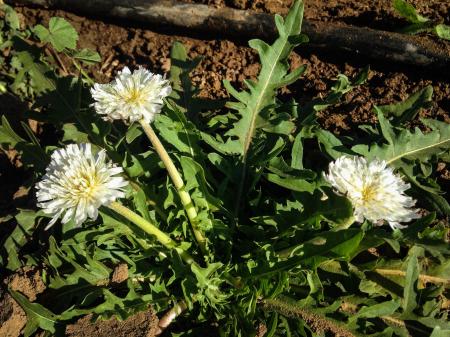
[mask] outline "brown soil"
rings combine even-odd
[[[20,291],[24,295],[32,302],[36,300],[38,294],[42,293],[46,288],[40,275],[40,271],[34,268],[26,267],[19,270],[13,275],[9,278],[9,282],[7,282],[10,288],[15,291]]]
[[[0,336],[11,337],[16,337],[20,336],[22,330],[25,326],[26,322],[26,315],[24,311],[20,306],[9,294],[6,289],[8,287],[13,290],[21,292],[24,295],[31,301],[35,301],[38,295],[46,289],[38,270],[30,267],[26,267],[19,270],[14,274],[3,281],[3,284],[0,284]]]
[[[245,78],[255,78],[260,70],[256,53],[239,41],[217,40],[207,40],[177,35],[160,33],[144,28],[124,26],[117,22],[106,23],[102,21],[89,19],[65,12],[18,8],[28,23],[47,23],[51,16],[63,16],[76,27],[80,34],[79,46],[96,49],[103,57],[102,63],[92,69],[95,81],[104,82],[109,81],[114,74],[125,65],[132,67],[142,65],[157,72],[166,72],[170,69],[169,51],[174,41],[180,41],[184,43],[191,58],[201,56],[203,60],[192,73],[192,80],[200,89],[200,96],[206,98],[225,98],[227,94],[222,84],[222,80],[227,79],[240,88]],[[393,103],[404,99],[409,95],[429,84],[434,88],[434,105],[428,110],[422,112],[420,117],[429,117],[450,122],[447,112],[450,108],[450,84],[445,74],[434,74],[425,69],[378,62],[371,65],[370,79],[367,84],[357,88],[345,96],[342,103],[319,114],[319,122],[326,128],[337,133],[346,133],[355,132],[360,124],[377,122],[372,110],[374,104],[379,105]],[[329,90],[333,80],[340,72],[351,77],[369,62],[368,61],[343,52],[332,52],[320,50],[312,50],[306,45],[298,49],[291,59],[293,68],[307,63],[308,71],[298,82],[283,91],[302,103],[314,97],[325,95]],[[362,17],[365,13],[377,11],[373,18],[367,18],[365,22],[370,25],[389,8],[390,1],[382,1],[383,6],[375,7],[370,0],[365,0],[352,5],[353,1],[332,1],[328,2],[316,1],[307,2],[306,16],[314,19],[344,21],[346,17]],[[430,11],[436,7],[435,15],[447,20],[450,9],[450,3],[445,0],[422,8]],[[266,1],[267,7],[261,8],[269,11],[285,8],[290,1]],[[234,1],[234,7],[247,8],[247,0],[239,7]],[[280,7],[270,7],[269,3],[280,3]],[[257,0],[251,8],[260,8]],[[350,5],[344,10],[337,10],[346,4]],[[208,2],[223,5],[224,1]],[[334,3],[338,7],[333,7],[330,3]]]
[[[64,17],[74,25],[80,36],[79,47],[95,49],[102,55],[102,62],[90,71],[97,82],[108,82],[116,72],[126,65],[132,68],[140,64],[156,72],[166,72],[170,69],[169,50],[174,41],[184,42],[190,58],[201,56],[203,60],[191,76],[193,81],[200,89],[200,96],[209,99],[228,97],[222,85],[222,79],[228,79],[236,86],[242,88],[244,79],[257,77],[259,65],[256,53],[240,41],[206,39],[197,35],[184,36],[179,32],[169,32],[154,28],[147,29],[128,22],[106,22],[90,18],[86,18],[62,11],[35,9],[18,7],[23,19],[28,24],[47,24],[49,19],[54,16]],[[357,88],[345,96],[342,103],[320,113],[318,119],[324,127],[338,134],[358,133],[358,124],[377,122],[372,109],[374,104],[385,104],[397,102],[430,83],[434,89],[434,104],[430,109],[421,112],[421,117],[431,117],[450,123],[450,86],[448,74],[431,73],[425,69],[378,62],[372,64],[368,83]],[[308,71],[298,82],[282,91],[282,98],[294,97],[301,104],[313,98],[325,95],[330,89],[333,80],[340,72],[351,77],[368,64],[367,60],[341,52],[333,52],[321,50],[311,50],[307,45],[297,49],[291,60],[291,65],[294,69],[302,64],[308,64]],[[351,0],[329,1],[311,0],[306,2],[305,17],[310,19],[343,22],[350,24],[394,31],[406,23],[391,10],[391,0]],[[66,335],[91,337],[98,336],[151,336],[158,322],[154,312],[148,311],[136,315],[123,322],[114,320],[92,323],[90,315],[67,327]],[[13,196],[23,182],[24,174],[17,167],[16,157],[9,152],[9,157],[0,153],[0,185],[3,189],[0,201],[0,225],[3,217],[18,206],[13,200]],[[18,337],[25,323],[25,314],[7,293],[0,294],[0,336]],[[271,0],[183,0],[187,2],[197,2],[243,9],[252,9],[274,13],[286,13],[291,1]],[[439,21],[450,22],[450,2],[446,0],[424,1],[411,1],[422,14]],[[12,277],[10,285],[34,301],[32,287],[40,289],[40,284],[33,273],[22,271],[29,281],[22,280],[20,275]],[[1,96],[0,114],[17,115],[26,108],[17,104],[13,97]],[[113,281],[119,283],[127,278],[127,267],[118,267],[114,274]],[[444,164],[440,168],[442,177],[450,175]],[[6,233],[0,228],[0,239]]]
[[[9,337],[16,337],[20,336],[22,330],[25,326],[26,322],[26,315],[24,311],[10,295],[2,290],[0,287],[0,336]]]
[[[147,311],[139,313],[123,321],[119,321],[115,318],[103,321],[92,322],[92,315],[88,315],[80,319],[75,323],[67,326],[66,331],[66,336],[69,337],[120,337],[154,337],[158,329],[158,318],[153,310],[147,310]]]

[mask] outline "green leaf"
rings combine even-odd
[[[368,66],[360,71],[351,82],[348,77],[342,74],[339,74],[330,91],[324,98],[316,98],[302,106],[299,110],[302,112],[300,119],[302,125],[314,125],[316,122],[316,118],[317,112],[321,111],[334,104],[338,103],[344,95],[352,90],[357,86],[363,84],[367,80],[370,69]]]
[[[199,157],[202,151],[199,145],[200,137],[199,132],[195,125],[190,121],[186,117],[181,111],[179,111],[177,106],[169,104],[166,115],[159,114],[154,122],[155,127],[157,128],[160,134],[165,141],[170,144],[183,154],[186,154],[192,157]]]
[[[147,203],[147,198],[144,191],[139,187],[135,186],[133,193],[133,201],[136,209],[140,215],[148,221],[154,222],[152,218],[151,218]]]
[[[34,167],[39,170],[44,169],[47,163],[47,156],[39,144],[35,144],[31,142],[28,142],[15,133],[12,129],[5,116],[2,116],[1,120],[0,129],[0,145],[4,144],[9,146],[18,151],[21,155],[21,160],[25,167]],[[32,140],[36,140],[34,136],[32,136]]]
[[[10,270],[15,270],[22,266],[19,256],[20,249],[27,243],[30,237],[33,230],[38,213],[30,210],[21,210],[15,217],[17,224],[13,231],[5,240],[2,247],[6,250],[7,258],[7,263],[5,267]]]
[[[83,49],[74,53],[73,56],[74,58],[79,60],[83,62],[88,65],[92,65],[101,61],[101,56],[96,52],[92,50],[88,49]]]
[[[406,1],[404,0],[394,0],[393,2],[393,6],[396,11],[402,16],[410,22],[413,23],[421,23],[429,21],[429,19],[420,15],[414,7]]]
[[[396,300],[393,300],[385,302],[369,306],[363,307],[356,315],[351,317],[352,320],[358,318],[372,318],[391,315],[400,307],[400,301]]]
[[[402,304],[403,312],[402,317],[406,318],[411,314],[418,304],[417,300],[417,284],[420,271],[419,267],[418,256],[422,250],[417,247],[413,247],[410,251],[410,255],[407,261],[407,267],[405,279],[405,284],[403,294],[403,300]]]
[[[309,170],[302,170],[294,169],[287,165],[281,157],[277,157],[272,159],[269,163],[268,170],[273,173],[269,173],[265,174],[265,178],[269,181],[273,183],[283,187],[294,191],[301,192],[306,191],[311,193],[318,187],[318,183],[315,181],[316,175],[313,171]]]
[[[300,133],[298,133],[294,140],[294,141],[291,152],[291,167],[295,169],[303,169],[303,144],[302,139],[303,141],[303,135],[301,131]]]
[[[27,320],[25,328],[23,333],[25,337],[31,336],[38,328],[40,328],[53,333],[56,331],[55,326],[57,323],[57,316],[47,309],[41,305],[37,303],[33,303],[29,302],[27,298],[18,292],[8,289],[11,295],[20,305],[27,315]]]
[[[31,81],[30,85],[37,95],[55,88],[55,75],[53,69],[49,66],[41,61],[41,53],[40,49],[29,44],[18,36],[14,36],[12,40],[16,58],[21,66],[21,68],[17,75],[11,88],[14,92],[18,92],[20,87],[27,79],[25,75],[29,75]]]
[[[213,217],[212,212],[216,211],[221,208],[221,200],[211,194],[209,186],[206,180],[204,169],[201,165],[189,157],[181,156],[180,162],[186,182],[186,190],[189,191],[193,199],[198,212],[197,220],[201,229],[204,231],[212,230],[213,224],[211,220]]]
[[[298,218],[297,223],[309,223],[316,227],[319,227],[320,222],[324,220],[338,228],[345,228],[350,226],[354,222],[353,213],[353,207],[350,201],[346,198],[338,195],[329,190],[328,189],[326,194],[320,191],[318,191],[313,194],[296,194],[304,209]]]
[[[20,28],[20,21],[18,16],[14,9],[12,7],[5,4],[0,4],[0,8],[5,12],[5,18],[4,16],[5,21],[11,28],[15,30],[19,30]]]
[[[364,235],[363,231],[359,229],[349,229],[336,232],[323,232],[312,239],[295,247],[290,248],[287,254],[290,257],[286,260],[277,262],[270,266],[254,267],[247,277],[256,278],[265,277],[274,273],[292,269],[304,265],[316,266],[325,260],[334,259],[349,259],[356,250]]]
[[[49,27],[48,29],[41,25],[34,26],[34,32],[42,42],[49,43],[54,47],[56,51],[61,52],[65,49],[75,49],[78,38],[78,33],[71,24],[64,19],[57,17],[52,17],[49,22]]]
[[[349,155],[353,155],[354,153],[346,147],[344,145],[341,140],[332,133],[326,130],[320,128],[316,128],[313,132],[313,134],[317,139],[321,148],[330,156],[334,159],[336,159],[341,156],[345,154]]]
[[[420,33],[434,30],[434,25],[436,24],[432,21],[425,21],[427,22],[414,23],[402,28],[398,30],[399,33],[408,34],[412,35]]]
[[[376,107],[376,108],[387,116],[393,115],[396,119],[391,123],[394,125],[400,125],[406,121],[413,120],[422,109],[427,109],[431,107],[432,103],[433,88],[430,84],[428,86],[410,96],[409,98],[402,102],[395,104],[388,105]]]
[[[140,125],[137,123],[133,123],[128,129],[126,133],[126,142],[129,144],[133,143],[132,142],[143,134],[142,130],[140,129]]]
[[[1,116],[0,133],[0,144],[6,144],[14,148],[18,142],[25,142],[25,140],[16,133],[11,127],[8,121],[4,115]]]
[[[434,30],[437,36],[443,39],[450,40],[450,26],[443,24],[439,24],[435,26]]]
[[[74,123],[67,123],[63,125],[64,136],[63,137],[63,141],[74,141],[78,143],[85,143],[89,142],[89,137],[86,133],[79,131]]]
[[[199,90],[193,86],[189,75],[191,71],[197,67],[201,60],[199,57],[193,60],[188,59],[187,53],[182,43],[176,41],[172,46],[170,55],[171,59],[170,78],[173,89],[170,96],[173,100],[169,100],[174,103],[181,112],[187,115],[191,121],[195,123],[198,119],[198,115],[200,111],[208,109],[214,109],[216,105],[219,107],[223,106],[222,102],[208,101],[204,100],[197,97]]]
[[[296,1],[284,21],[279,15],[276,19],[277,28],[280,35],[273,45],[269,45],[260,40],[250,40],[249,45],[258,51],[261,62],[261,70],[256,83],[251,82],[247,82],[248,91],[237,92],[226,80],[224,84],[231,95],[240,102],[231,104],[231,105],[239,110],[240,119],[225,135],[229,137],[226,143],[230,142],[234,142],[238,144],[238,153],[245,159],[249,150],[257,130],[257,125],[263,124],[262,119],[266,118],[260,114],[262,111],[275,104],[275,96],[278,89],[295,81],[305,69],[302,67],[289,74],[289,66],[287,61],[291,51],[297,45],[306,41],[306,38],[300,36],[304,5],[302,1]],[[231,139],[237,136],[237,140]]]
[[[314,182],[307,181],[300,171],[300,175],[291,175],[286,177],[282,177],[276,174],[272,173],[267,173],[265,176],[267,180],[277,185],[293,191],[302,192],[308,192],[312,193],[313,191],[317,189],[317,184]],[[306,172],[306,177],[310,178],[310,174]]]
[[[446,337],[450,335],[450,330],[445,329],[441,329],[441,327],[437,326],[435,326],[430,336],[431,337]]]
[[[434,157],[439,157],[447,154],[450,150],[450,125],[434,120],[424,119],[423,123],[431,128],[431,132],[423,133],[420,129],[416,128],[414,132],[404,129],[396,131],[385,117],[381,111],[378,111],[378,118],[384,138],[387,140],[387,144],[378,145],[374,144],[369,147],[366,145],[357,145],[352,148],[353,151],[362,155],[370,160],[377,158],[384,160],[397,167],[404,165],[409,165],[410,161],[418,160],[423,163],[430,161]]]

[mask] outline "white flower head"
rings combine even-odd
[[[132,123],[143,119],[148,123],[153,121],[156,114],[160,113],[163,103],[163,99],[169,95],[172,90],[168,80],[159,74],[155,74],[141,67],[131,73],[128,67],[124,67],[122,71],[119,71],[115,79],[111,82],[107,84],[100,84],[96,83],[91,90],[92,97],[95,101],[94,106],[98,114],[102,115],[102,119],[110,121],[117,120],[122,120],[127,123]]]
[[[115,166],[112,162],[106,160],[106,152],[102,150],[96,154],[92,154],[91,144],[71,144],[62,149],[55,150],[51,157],[51,161],[42,180],[36,185],[38,205],[47,214],[51,215],[52,219],[46,229],[52,226],[61,216],[63,224],[73,219],[78,227],[88,218],[95,220],[98,215],[98,208],[103,205],[107,205],[117,199],[125,196],[124,189],[129,183],[119,175],[123,169]]]
[[[409,184],[405,183],[399,175],[394,174],[393,169],[387,166],[387,162],[376,159],[368,163],[364,157],[352,157],[342,156],[335,161],[330,163],[329,168],[329,173],[324,175],[326,180],[336,189],[338,193],[345,195],[353,204],[355,220],[362,223],[366,219],[377,225],[387,221],[392,228],[404,228],[400,223],[407,222],[420,217],[416,210],[411,208],[415,205],[415,200],[403,193],[410,188]]]

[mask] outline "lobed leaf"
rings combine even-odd
[[[422,109],[426,109],[430,107],[432,103],[433,87],[429,85],[415,93],[409,97],[404,101],[399,103],[376,107],[380,111],[384,113],[386,117],[393,115],[395,118],[393,122],[392,120],[392,124],[397,126],[409,120],[413,120]]]
[[[61,52],[66,49],[75,49],[78,38],[78,33],[69,22],[62,18],[56,17],[52,17],[49,22],[49,29],[41,25],[34,26],[34,32],[42,42],[49,43],[54,47],[56,51]]]
[[[381,111],[377,110],[377,114],[383,135],[387,143],[380,145],[374,144],[370,146],[362,145],[357,145],[352,147],[352,151],[361,154],[370,160],[376,158],[385,160],[390,164],[396,167],[401,167],[408,164],[412,161],[419,160],[423,163],[427,163],[433,158],[438,158],[448,154],[450,150],[450,125],[434,120],[423,120],[423,123],[431,128],[431,132],[423,133],[420,129],[416,128],[414,132],[404,129],[397,131],[385,117]]]

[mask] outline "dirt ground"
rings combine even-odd
[[[80,36],[79,47],[95,49],[102,55],[102,62],[92,69],[92,74],[97,82],[107,82],[125,65],[132,68],[140,64],[155,72],[166,72],[170,69],[169,50],[174,41],[183,41],[191,58],[201,56],[202,60],[199,66],[192,74],[192,80],[200,89],[200,96],[209,99],[228,97],[221,82],[226,78],[238,87],[242,87],[243,79],[255,78],[259,70],[256,52],[247,47],[244,41],[201,39],[198,35],[186,35],[161,29],[150,29],[127,22],[107,21],[84,17],[58,10],[47,10],[16,7],[27,24],[47,24],[49,19],[54,16],[64,17],[74,25]],[[365,123],[376,123],[376,118],[372,110],[374,104],[380,105],[397,102],[427,85],[432,85],[434,90],[434,102],[431,108],[422,112],[420,117],[430,117],[450,123],[450,82],[448,73],[433,73],[424,68],[417,68],[382,62],[370,62],[371,68],[368,82],[347,94],[342,103],[320,113],[318,117],[320,123],[329,130],[342,135],[358,132],[358,125]],[[307,45],[297,50],[290,60],[293,68],[307,63],[308,71],[298,82],[283,90],[283,98],[293,97],[300,103],[308,101],[312,98],[324,95],[331,89],[332,79],[341,73],[351,77],[369,63],[363,58],[343,52],[310,49]],[[396,30],[407,23],[396,15],[391,7],[391,0],[329,0],[310,0],[306,2],[305,18],[328,22],[332,21],[386,30]],[[90,317],[86,317],[67,327],[67,336],[107,336],[113,333],[119,336],[153,336],[157,317],[150,311],[135,316],[124,322],[111,321],[92,323]],[[13,155],[0,154],[0,185],[3,189],[0,201],[0,219],[21,203],[20,198],[13,198],[26,175],[16,166]],[[0,291],[0,319],[0,336],[18,337],[25,323],[24,312],[5,291]],[[285,14],[292,1],[270,0],[182,0],[184,1]],[[445,23],[450,23],[450,0],[415,0],[411,2],[418,8],[421,14]],[[26,294],[32,300],[38,292],[27,294],[28,287],[40,288],[35,275],[22,271],[17,277],[27,277],[34,282],[10,279],[10,286],[14,281],[16,289]],[[0,115],[20,114],[26,107],[15,101],[13,97],[2,95],[0,99]],[[450,175],[445,165],[439,168],[443,176]],[[0,226],[0,240],[8,231]]]

